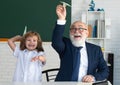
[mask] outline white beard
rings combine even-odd
[[[75,47],[79,47],[83,45],[85,43],[85,39],[83,39],[83,38],[79,40],[75,40],[73,35],[70,35],[70,39],[72,43]]]

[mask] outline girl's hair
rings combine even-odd
[[[43,47],[42,46],[42,41],[40,36],[39,33],[31,31],[28,32],[24,35],[23,36],[20,42],[20,49],[22,50],[26,49],[26,44],[25,46],[26,38],[34,36],[37,36],[38,39],[37,44],[36,50],[39,52],[40,51],[44,51]]]

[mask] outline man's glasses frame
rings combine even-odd
[[[70,31],[74,32],[78,30],[78,31],[82,32],[88,29],[84,28],[80,27],[81,28],[70,28]]]

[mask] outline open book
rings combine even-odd
[[[97,81],[92,84],[93,85],[109,85],[107,80],[102,80],[104,81]]]

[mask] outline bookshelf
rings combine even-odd
[[[89,38],[105,38],[105,12],[103,11],[88,11],[87,13],[86,20],[87,18],[87,22],[86,23],[88,24],[89,34],[90,32]]]
[[[105,11],[87,11],[83,13],[84,15],[85,16],[82,15],[82,22],[83,20],[86,24],[87,22],[89,33],[87,40],[87,41],[97,45],[101,46],[101,48],[103,52],[105,60],[107,61],[107,54],[111,51],[107,51],[105,45],[105,43],[108,38],[106,36],[106,28],[107,28],[105,20]],[[86,14],[86,17],[85,15]]]

